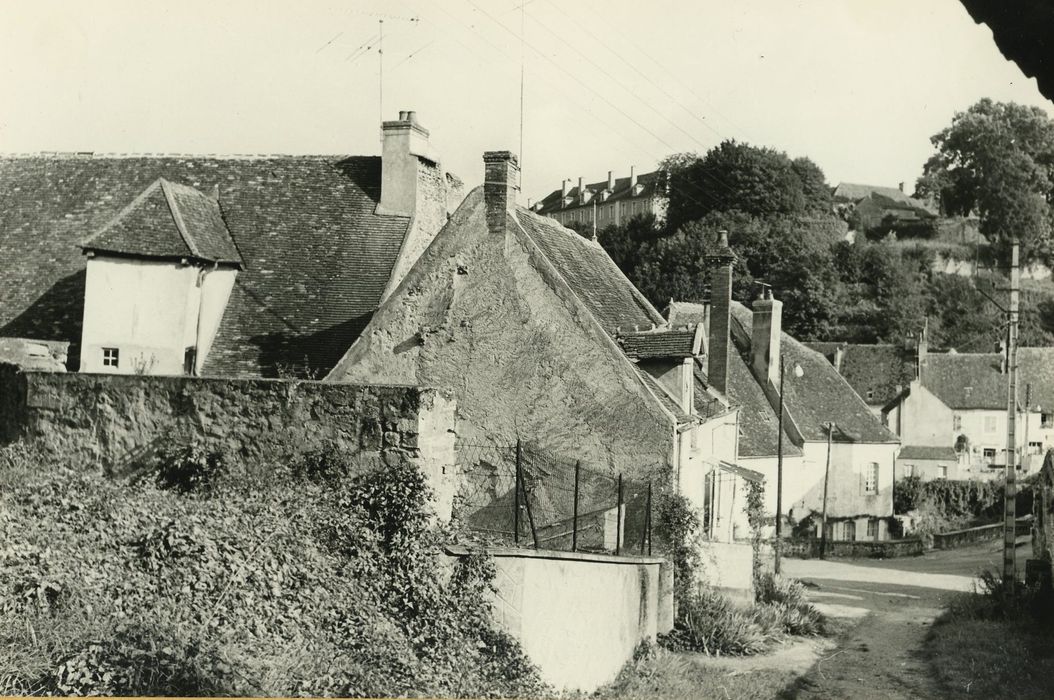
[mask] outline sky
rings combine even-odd
[[[981,97],[1040,106],[1054,117],[1054,106],[1040,95],[1035,83],[999,54],[987,27],[975,25],[957,0],[808,0],[576,0],[357,0],[344,2],[249,0],[157,2],[150,0],[0,0],[0,152],[70,151],[221,154],[292,153],[379,154],[379,121],[414,109],[446,167],[471,185],[482,182],[482,152],[507,149],[521,154],[523,200],[541,198],[566,179],[590,181],[652,169],[669,153],[706,151],[726,138],[813,158],[833,185],[840,181],[911,187],[933,149],[929,138]]]

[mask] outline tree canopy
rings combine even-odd
[[[998,102],[985,97],[965,111],[956,114],[950,126],[930,138],[938,151],[928,160],[916,185],[916,195],[935,198],[946,215],[978,214],[982,230],[1004,260],[1011,239],[1017,237],[1022,245],[1023,260],[1049,260],[1051,251],[1052,217],[1051,202],[1054,198],[1054,122],[1041,108]]]
[[[712,212],[737,211],[754,216],[814,214],[831,211],[831,194],[821,169],[808,158],[790,159],[784,152],[726,140],[700,158],[694,154],[677,154],[666,159],[661,166],[670,173],[670,201],[668,213],[668,225],[673,232],[686,223],[698,220]]]

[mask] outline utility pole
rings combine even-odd
[[[828,430],[827,448],[827,452],[825,472],[822,510],[820,559],[824,559],[826,554],[827,542],[827,519],[829,478],[831,461],[832,439],[834,426],[834,422],[828,422],[826,426]]]
[[[1024,431],[1022,454],[1022,459],[1021,461],[1023,472],[1027,473],[1030,469],[1031,465],[1031,459],[1029,443],[1029,430],[1032,388],[1031,383],[1026,383],[1025,390],[1024,421]]]
[[[1004,551],[1003,574],[1004,584],[1012,595],[1016,586],[1015,542],[1016,538],[1016,459],[1017,375],[1017,351],[1019,316],[1020,279],[1019,258],[1019,243],[1015,240],[1012,247],[1009,320],[1009,328],[1007,350],[1008,388],[1007,409],[1007,453],[1005,483],[1004,524]]]
[[[378,122],[383,124],[384,113],[383,110],[383,25],[383,19],[378,19],[379,27],[378,53],[379,65],[379,78],[378,82],[379,96],[378,108],[379,112]]]
[[[774,571],[777,576],[781,573],[781,548],[782,526],[782,492],[783,470],[783,428],[784,406],[784,388],[785,360],[781,357],[780,366],[780,373],[778,427],[777,487],[776,502],[775,540],[774,555]]]

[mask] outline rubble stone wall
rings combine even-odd
[[[407,458],[417,462],[429,477],[442,505],[452,500],[455,431],[453,401],[437,391],[410,386],[379,386],[264,379],[218,379],[169,376],[112,375],[24,371],[12,365],[0,365],[0,440],[25,440],[77,466],[94,467],[111,476],[132,469],[166,443],[199,441],[234,458],[266,466],[294,458],[298,454],[330,444],[375,464]]]

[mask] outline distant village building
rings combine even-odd
[[[315,375],[329,371],[362,331],[375,309],[423,251],[462,197],[461,182],[445,171],[429,144],[429,135],[412,112],[400,112],[399,119],[383,123],[382,157],[266,156],[37,155],[0,157],[0,332],[0,348],[18,338],[38,344],[69,343],[67,369],[89,372],[229,376]]]
[[[869,234],[894,232],[900,235],[925,235],[929,233],[936,234],[938,214],[936,208],[926,201],[908,196],[904,191],[904,183],[900,183],[897,188],[842,182],[833,190],[833,198],[836,212],[849,223],[851,230]]]
[[[555,190],[529,208],[536,213],[556,219],[561,225],[582,224],[595,224],[597,231],[612,225],[622,225],[636,216],[653,215],[660,221],[665,221],[668,204],[667,174],[662,170],[637,175],[631,165],[629,177],[615,178],[613,171],[608,171],[608,180],[584,185],[582,176],[578,178],[578,185],[572,188],[570,180],[564,180],[561,189]]]
[[[889,521],[893,514],[892,491],[898,438],[888,430],[824,357],[782,331],[782,303],[772,298],[756,299],[751,310],[739,303],[732,303],[731,336],[733,343],[729,358],[728,400],[740,407],[739,464],[765,475],[765,508],[772,515],[776,510],[776,489],[779,448],[778,422],[780,363],[786,363],[784,382],[783,463],[783,512],[793,525],[810,518],[812,533],[817,534],[823,506],[823,486],[829,456],[828,535],[833,540],[882,540],[890,538]],[[672,302],[666,314],[674,326],[691,319],[709,323],[713,305]],[[800,367],[801,377],[793,370]]]
[[[898,476],[918,476],[925,479],[937,478],[986,480],[1001,477],[1007,462],[1007,417],[1008,377],[1005,350],[989,353],[930,352],[925,334],[901,346],[818,343],[811,345],[823,353],[900,438],[904,446],[898,458]],[[1017,464],[1025,473],[1038,470],[1040,457],[1054,445],[1054,348],[1027,347],[1018,349]]]

